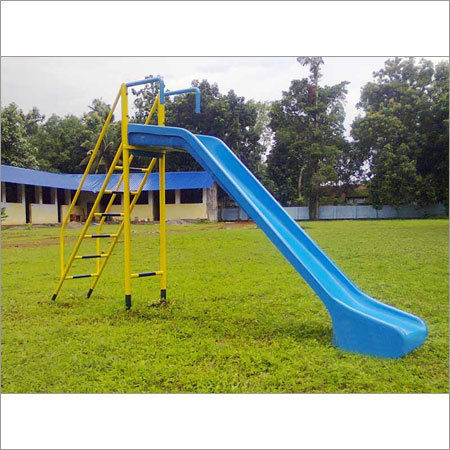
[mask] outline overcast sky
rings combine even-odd
[[[150,74],[164,76],[167,89],[178,89],[189,87],[192,79],[207,79],[218,84],[221,92],[226,93],[230,89],[234,89],[237,95],[256,100],[275,100],[280,98],[283,90],[287,90],[292,79],[308,76],[308,70],[298,64],[295,57],[256,57],[252,58],[222,57],[167,57],[52,57],[6,57],[1,59],[1,99],[2,107],[14,101],[25,111],[35,106],[48,117],[53,113],[60,115],[73,114],[79,115],[86,111],[87,107],[94,98],[101,98],[108,103],[112,102],[121,83],[141,79]],[[364,84],[372,79],[372,72],[381,68],[387,57],[326,57],[323,71],[322,84],[335,84],[345,80],[349,82],[346,106],[346,131],[357,113],[356,104],[359,100],[360,90]],[[430,58],[435,63],[446,58]]]

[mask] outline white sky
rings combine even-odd
[[[53,113],[60,115],[72,114],[79,115],[86,111],[88,105],[95,98],[100,98],[111,104],[121,83],[134,80],[141,79],[150,74],[164,76],[167,89],[178,89],[189,87],[192,79],[207,79],[218,84],[221,92],[226,93],[230,89],[234,89],[237,95],[256,100],[275,100],[280,98],[283,90],[287,90],[291,80],[308,76],[308,70],[300,65],[294,57],[108,57],[4,57],[1,61],[1,99],[2,107],[15,101],[25,112],[35,106],[48,117]],[[326,57],[324,60],[322,84],[335,84],[345,80],[349,82],[346,106],[346,131],[357,113],[356,104],[359,100],[360,90],[363,85],[372,79],[372,72],[381,68],[387,57]],[[446,58],[431,57],[435,63]]]

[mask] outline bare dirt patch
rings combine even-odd
[[[2,248],[17,248],[38,247],[42,247],[55,245],[59,245],[59,237],[45,237],[38,240],[33,240],[21,242],[16,241],[10,242],[2,240]],[[75,241],[76,237],[66,237],[65,242],[71,242]]]

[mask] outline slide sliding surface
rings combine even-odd
[[[343,349],[383,357],[400,357],[419,347],[425,340],[428,332],[426,323],[420,318],[377,301],[360,290],[311,239],[221,140],[210,136],[195,135],[182,128],[150,126],[134,124],[130,124],[128,129],[129,141],[131,145],[142,147],[169,147],[187,150],[233,199],[240,205],[311,287],[324,303],[331,316],[333,324],[333,344]]]

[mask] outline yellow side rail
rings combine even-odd
[[[88,163],[86,167],[79,185],[70,205],[66,215],[61,226],[60,235],[60,273],[62,278],[65,268],[64,245],[65,230],[69,221],[72,212],[77,201],[87,176],[91,169],[107,129],[110,123],[114,112],[119,100],[121,92],[119,91],[115,99],[99,136]]]
[[[86,236],[86,232],[91,222],[97,208],[103,195],[111,176],[114,171],[115,166],[119,160],[122,154],[122,144],[118,150],[109,169],[104,181],[93,205],[86,221],[84,225],[73,249],[71,253],[67,264],[61,274],[59,282],[55,290],[53,295],[52,300],[56,299],[59,292],[71,266],[74,259],[83,240]]]

